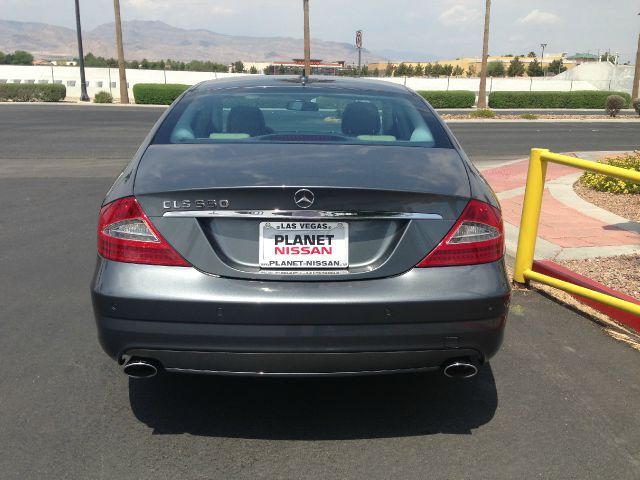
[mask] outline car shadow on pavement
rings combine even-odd
[[[168,374],[145,380],[129,379],[129,395],[132,411],[137,418],[153,429],[154,434],[188,434],[217,437],[259,439],[302,440],[361,439],[424,435],[440,433],[467,434],[490,421],[495,413],[498,401],[496,386],[491,367],[487,365],[472,380],[450,379],[437,372],[425,374],[314,379],[214,377]]]

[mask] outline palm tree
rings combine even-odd
[[[483,41],[482,64],[481,68],[479,92],[478,108],[486,108],[487,105],[486,100],[486,86],[487,72],[488,52],[489,38],[490,16],[491,0],[486,0],[485,21]]]
[[[115,24],[117,49],[119,73],[120,93],[120,103],[125,104],[129,104],[129,100],[126,76],[126,67],[124,57],[120,9],[120,5],[119,0],[114,0]]]
[[[309,15],[309,0],[303,0],[304,22],[304,73],[305,77],[309,77],[311,72],[310,61],[310,38]]]
[[[640,91],[639,93],[640,87],[640,33],[638,39],[638,46],[636,58],[635,71],[633,83],[632,94],[632,99],[636,99],[640,97]]]

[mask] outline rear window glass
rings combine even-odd
[[[375,94],[370,95],[338,90],[319,90],[297,88],[289,91],[222,90],[187,94],[169,113],[155,136],[153,144],[249,143],[263,142],[276,143],[333,143],[397,145],[450,148],[451,144],[439,121],[421,101],[409,95],[387,96]]]

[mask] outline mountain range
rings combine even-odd
[[[202,29],[185,29],[174,27],[163,22],[133,20],[122,23],[125,54],[126,59],[147,60],[169,59],[182,61],[199,60],[208,60],[221,63],[229,63],[237,60],[252,61],[283,61],[302,57],[303,43],[301,39],[286,37],[260,37],[225,35]],[[25,50],[42,57],[57,55],[77,57],[76,33],[74,29],[46,24],[0,20],[0,51],[9,52]],[[83,44],[85,53],[90,52],[97,56],[116,57],[114,23],[108,23],[83,32]],[[312,57],[328,61],[344,60],[348,63],[357,62],[357,50],[355,46],[347,43],[312,39]],[[362,49],[363,63],[387,60],[385,55]]]

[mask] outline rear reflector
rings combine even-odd
[[[501,259],[504,254],[504,229],[500,211],[493,206],[477,200],[471,200],[454,226],[435,249],[430,252],[416,267],[420,268],[445,266],[470,265],[494,262]]]
[[[98,229],[98,252],[103,258],[115,261],[131,263],[174,266],[191,266],[166,241],[153,226],[134,197],[127,197],[115,201],[103,207],[100,213]]]

